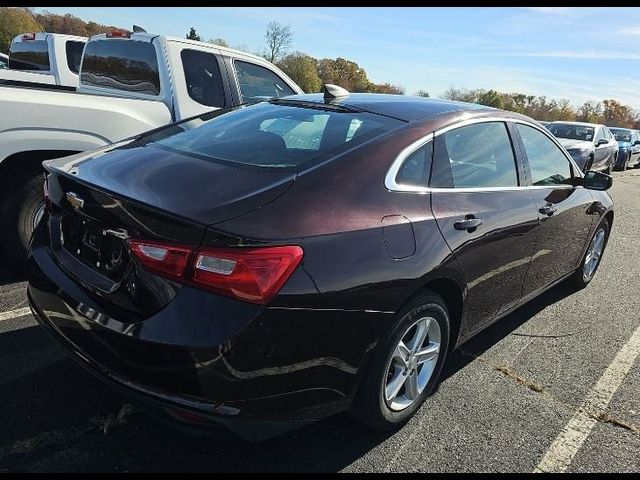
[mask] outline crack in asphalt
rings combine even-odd
[[[640,425],[634,423],[625,419],[614,416],[598,409],[589,409],[572,404],[558,398],[547,389],[545,385],[535,380],[529,379],[520,375],[515,369],[508,365],[495,363],[482,355],[477,355],[467,350],[459,349],[461,354],[488,365],[501,374],[518,384],[528,389],[545,396],[559,405],[573,412],[582,411],[592,418],[602,423],[607,423],[612,425],[629,431],[640,436]]]
[[[0,470],[14,471],[17,466],[36,452],[51,451],[52,454],[61,447],[69,446],[91,432],[100,431],[106,435],[112,428],[127,424],[127,417],[136,412],[132,404],[124,404],[116,414],[111,413],[105,417],[93,417],[89,419],[89,425],[77,426],[64,431],[55,430],[41,433],[33,437],[18,441],[7,447],[0,448]]]

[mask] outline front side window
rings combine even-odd
[[[181,56],[187,89],[190,98],[203,105],[214,107],[224,107],[225,103],[224,95],[224,91],[220,69],[216,56],[210,53],[189,49],[185,49],[181,51]]]
[[[65,46],[68,69],[77,74],[78,74],[83,51],[84,50],[85,42],[73,41],[67,41]]]
[[[238,79],[239,86],[242,98],[242,102],[246,102],[258,100],[262,100],[290,95],[295,93],[279,76],[267,68],[243,61],[235,60],[234,63]]]
[[[9,68],[13,69],[37,71],[50,71],[50,63],[48,49],[48,44],[46,40],[26,40],[24,41],[16,41],[11,43],[9,55]]]
[[[571,176],[571,168],[570,163],[557,145],[545,135],[534,128],[521,124],[516,124],[516,127],[522,139],[531,172],[532,184],[538,186],[564,184],[570,183]]]
[[[518,186],[518,176],[514,153],[509,135],[505,123],[501,122],[488,122],[469,125],[451,130],[437,137],[436,151],[433,168],[431,186],[445,188],[478,188],[509,187]]]
[[[97,40],[88,42],[85,48],[80,75],[80,83],[85,85],[146,94],[155,96],[160,94],[160,81],[158,61],[155,48],[152,43],[127,40],[113,39],[115,40]]]
[[[155,132],[150,135],[141,137],[140,144],[150,144],[207,160],[266,168],[285,168],[298,170],[330,159],[353,147],[390,131],[406,123],[400,120],[364,112],[339,111],[263,102],[226,111],[215,111]]]

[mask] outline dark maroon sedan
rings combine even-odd
[[[162,128],[100,150],[46,162],[48,210],[32,236],[28,298],[39,321],[91,371],[156,410],[197,426],[222,424],[245,438],[257,439],[345,410],[375,429],[394,429],[407,421],[434,388],[448,352],[493,322],[565,278],[582,288],[594,277],[613,222],[610,176],[595,172],[583,174],[553,136],[536,122],[518,114],[463,103],[402,96],[329,93],[291,96],[259,104],[215,112]]]

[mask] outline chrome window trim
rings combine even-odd
[[[574,176],[582,178],[584,175],[573,159],[551,133],[540,126],[522,119],[494,116],[496,117],[479,117],[456,122],[426,135],[404,148],[395,158],[385,177],[385,186],[389,191],[398,192],[424,194],[434,192],[461,193],[480,192],[513,191],[532,190],[553,188],[558,189],[572,189],[577,187],[562,184],[552,185],[537,185],[502,187],[475,187],[449,188],[406,185],[396,183],[397,175],[402,165],[408,156],[440,135],[457,128],[479,123],[499,122],[506,123],[519,123],[533,128],[539,131],[553,142],[561,151],[572,167]]]

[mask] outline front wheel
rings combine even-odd
[[[583,288],[587,286],[593,278],[598,268],[607,243],[610,230],[610,226],[607,220],[603,220],[596,230],[590,242],[579,268],[575,271],[572,277],[572,283],[578,288]]]
[[[390,333],[381,340],[370,361],[352,407],[351,413],[364,424],[376,430],[386,431],[398,428],[407,422],[433,390],[436,384],[445,359],[449,344],[449,318],[445,302],[437,294],[426,292],[414,297],[398,314],[398,322]]]
[[[28,245],[33,231],[44,212],[44,196],[43,191],[44,173],[31,171],[23,173],[14,177],[5,191],[2,202],[0,214],[0,237],[2,241],[2,246],[10,261],[18,267],[23,267],[26,262]]]

